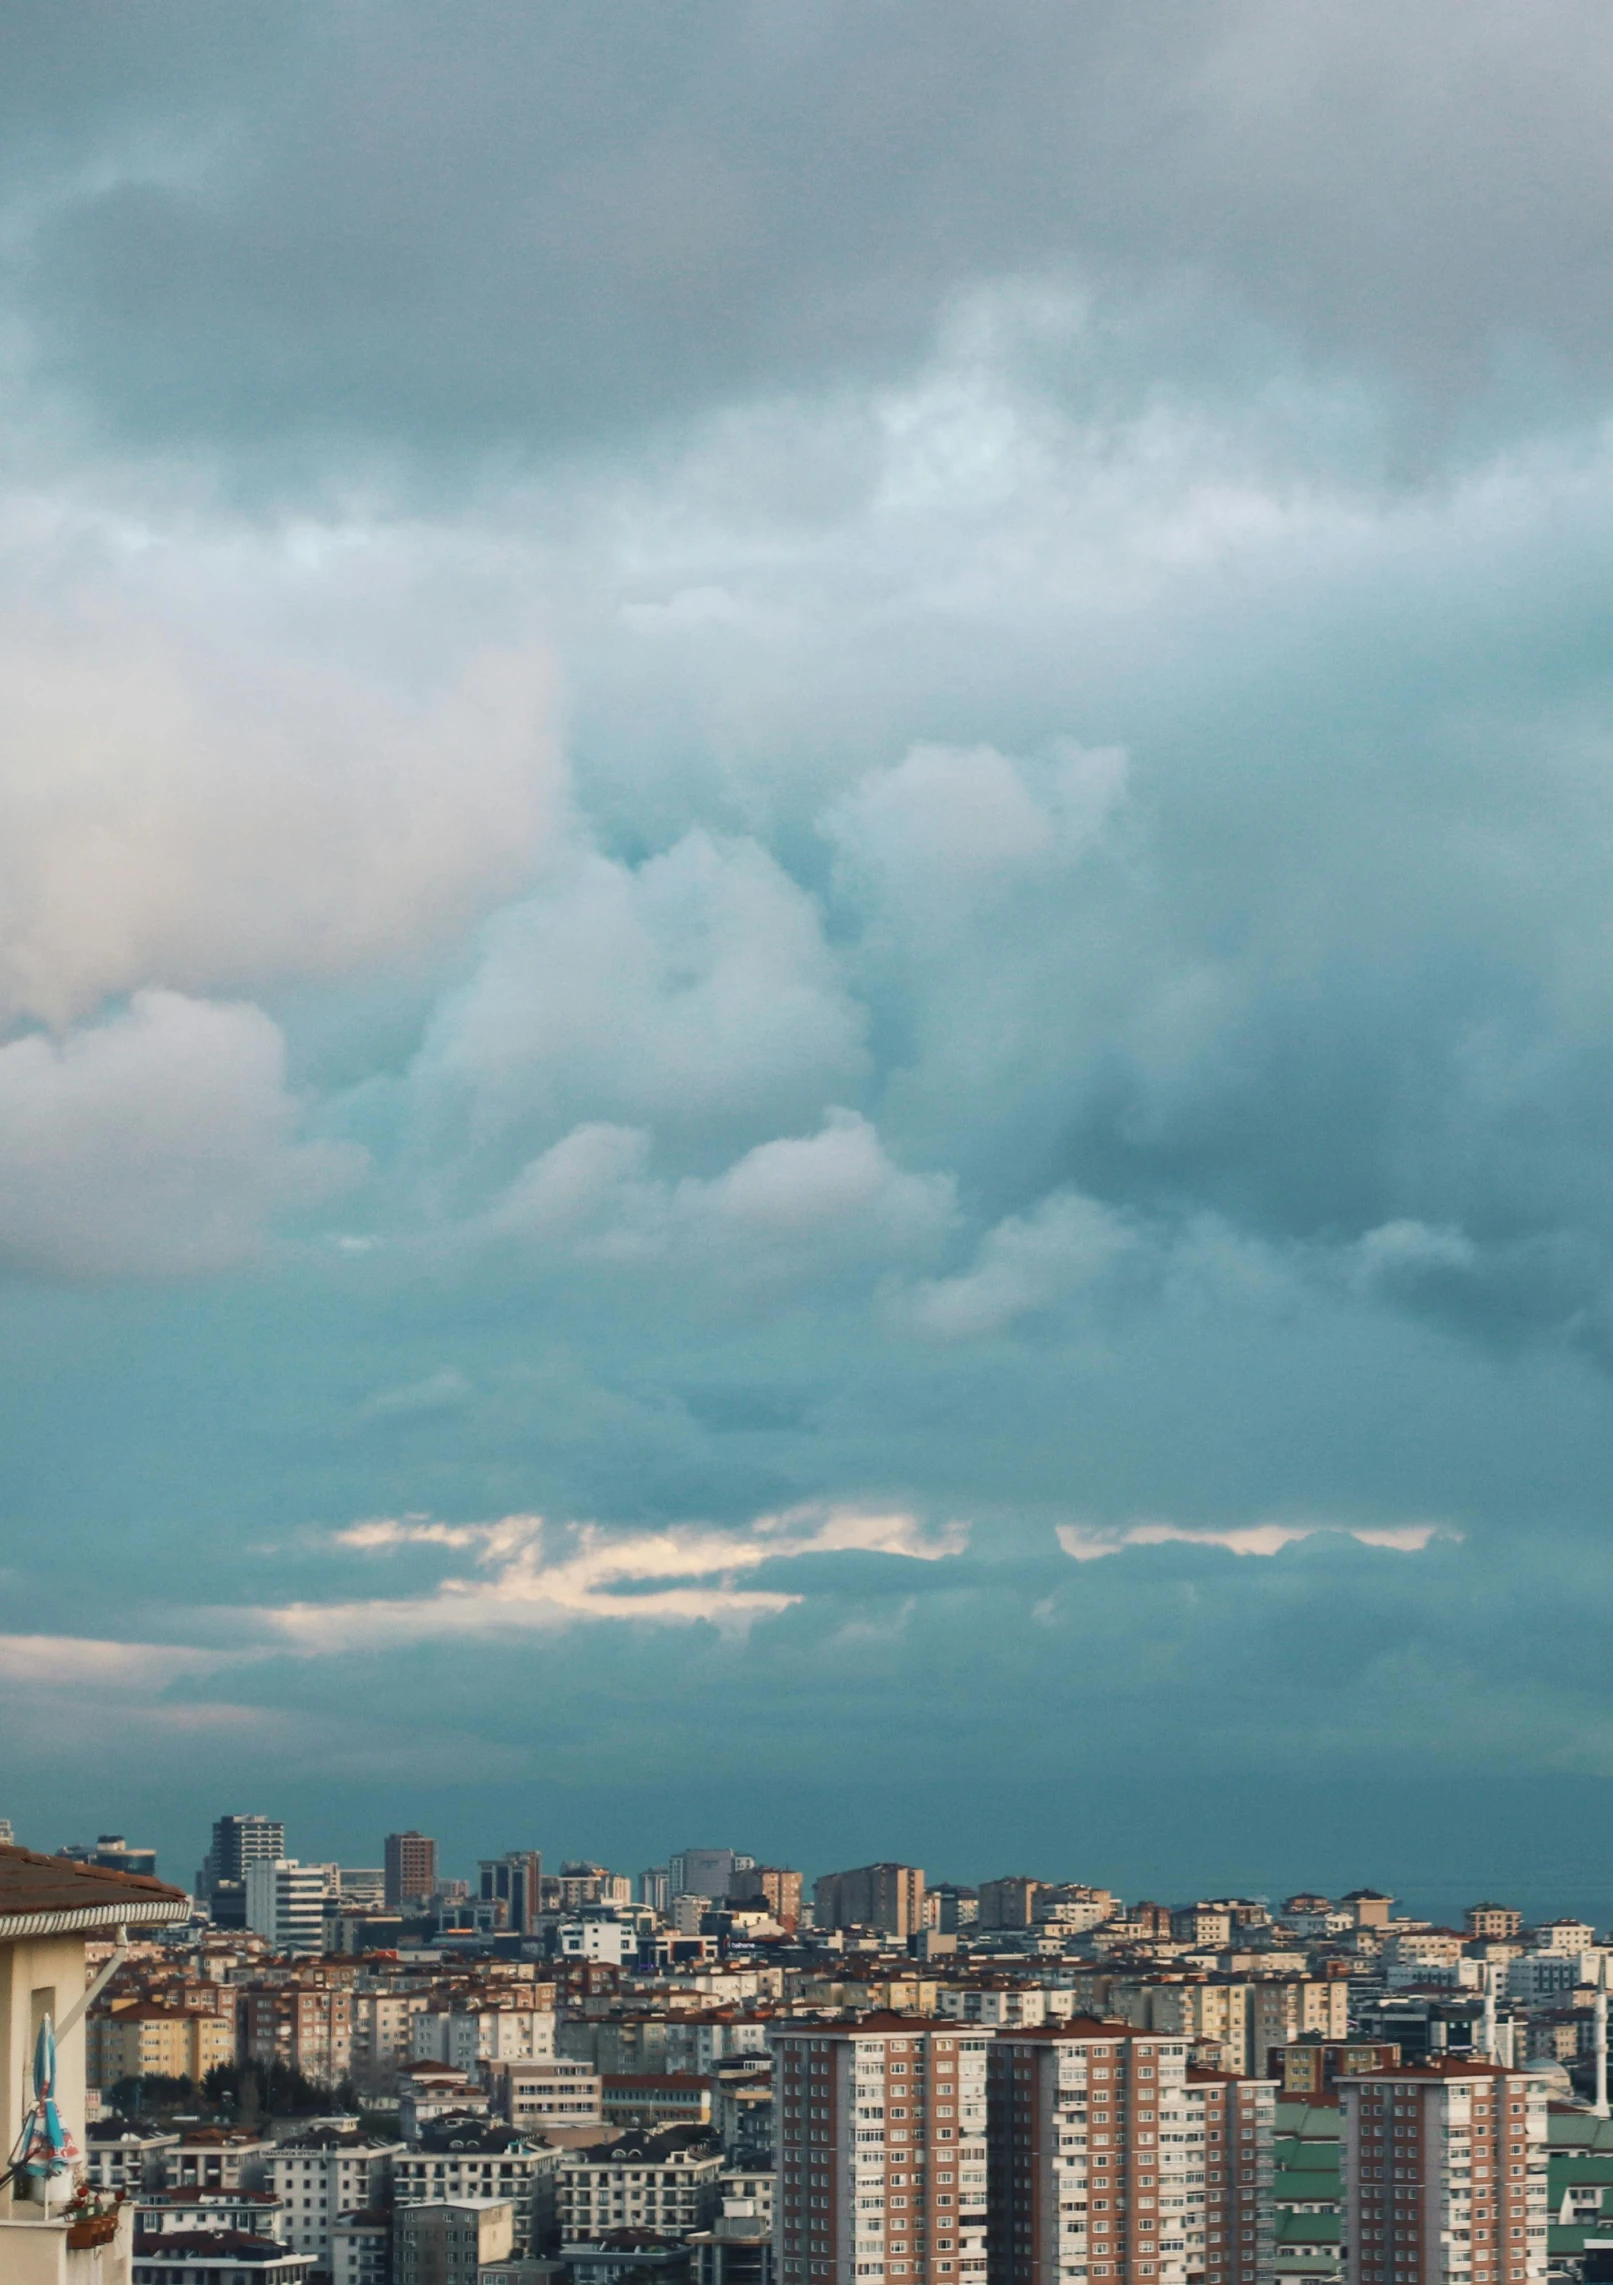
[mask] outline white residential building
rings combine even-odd
[[[322,2269],[331,2269],[333,2226],[339,2216],[381,2205],[388,2200],[392,2160],[404,2150],[404,2144],[320,2128],[277,2146],[265,2165],[266,2183],[281,2200],[283,2238],[293,2249],[314,2255]]]
[[[552,2059],[555,2051],[555,2015],[551,2012],[508,2007],[484,2007],[460,2011],[416,2013],[411,2024],[412,2059],[443,2062],[471,2074],[480,2061],[532,2061]]]

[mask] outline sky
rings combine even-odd
[[[1100,0],[300,1],[270,10],[88,0],[13,11],[0,113],[0,1813],[40,1847],[121,1829],[187,1880],[223,1811],[283,1814],[294,1854],[372,1864],[395,1826],[437,1832],[450,1871],[515,1846],[636,1868],[724,1842],[809,1872],[894,1855],[958,1880],[1023,1870],[1168,1897],[1375,1884],[1441,1915],[1482,1893],[1613,1919],[1613,422],[1613,50],[1592,0]]]

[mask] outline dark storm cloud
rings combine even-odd
[[[95,25],[33,38],[21,101],[57,121],[60,139],[23,197],[24,297],[42,368],[121,434],[157,444],[408,446],[447,456],[601,436],[760,389],[899,369],[924,350],[950,297],[986,280],[1053,275],[1121,297],[1187,291],[1203,318],[1269,322],[1314,349],[1445,394],[1508,369],[1605,372],[1609,56],[1600,13],[1580,0],[1523,18],[1499,5],[1328,9],[1305,0],[1170,0],[790,7],[633,0],[607,11],[562,5],[305,9],[263,23],[200,8],[119,21],[111,51],[128,76],[98,64]],[[72,120],[65,93],[83,78],[82,117]]]

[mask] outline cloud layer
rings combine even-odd
[[[1417,1781],[1394,1845],[1415,1877],[1428,1790],[1512,1783],[1520,1809],[1611,1774],[1601,1671],[1613,1334],[1612,704],[1606,40],[1593,10],[1149,0],[1063,6],[470,8],[210,18],[162,1],[21,26],[0,102],[0,1223],[0,1561],[29,1608],[0,1646],[25,1821],[149,1824],[178,1870],[227,1796],[281,1797],[309,1851],[374,1853],[351,1819],[443,1817],[445,1840],[648,1853],[771,1817],[769,1850],[1044,1860],[1135,1887],[1148,1828],[1184,1836],[1149,1884],[1197,1884],[1216,1798],[1258,1862],[1218,1878],[1322,1879],[1279,1810],[1290,1775],[1320,1769],[1368,1844],[1393,1770]]]

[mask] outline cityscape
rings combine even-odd
[[[1379,1889],[1164,1903],[1022,1872],[966,1886],[890,1861],[805,1876],[730,1847],[692,1847],[632,1873],[517,1849],[480,1860],[474,1878],[444,1877],[432,1835],[391,1832],[371,1867],[299,1861],[280,1817],[235,1812],[217,1818],[191,1893],[158,1881],[154,1853],[117,1834],[41,1852],[0,1846],[0,1929],[41,1882],[92,1899],[102,1925],[75,1938],[84,1962],[82,2231],[128,2225],[136,2285],[850,2285],[857,2279],[1056,2285],[1071,2278],[1143,2285],[1591,2285],[1613,2274],[1613,2129],[1608,2100],[1608,1985],[1613,1937],[1569,1916],[1532,1926],[1506,1901],[1475,1900],[1456,1929],[1411,1916]]]
[[[1613,2285],[1613,54],[1611,0],[8,0],[0,6],[0,2285]]]

